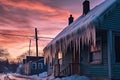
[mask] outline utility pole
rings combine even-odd
[[[39,57],[38,59],[38,37],[37,32],[37,28],[35,28],[35,33],[36,45],[36,56],[38,62]],[[37,61],[36,64],[36,72],[39,77],[38,68],[38,63]]]
[[[31,49],[30,51],[31,45],[31,40],[30,38],[29,45],[29,55],[30,57]]]
[[[37,32],[37,28],[35,28],[35,33],[36,45],[36,57],[38,57],[38,37]]]

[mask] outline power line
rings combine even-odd
[[[20,35],[12,34],[8,34],[0,33],[1,35],[5,35],[14,36],[26,37],[34,37],[32,36],[24,35]]]
[[[10,34],[8,34],[0,33],[2,35],[6,35],[13,36],[26,37],[36,37],[34,36],[22,35]],[[49,39],[53,39],[55,38],[47,37],[39,37],[37,38]]]
[[[40,38],[44,38],[49,39],[53,39],[55,38],[47,37],[37,37]]]

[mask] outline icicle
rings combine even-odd
[[[76,52],[78,52],[78,38],[77,37],[75,42],[76,44]]]
[[[74,62],[75,60],[76,48],[75,39],[73,42],[74,47],[73,51],[74,49],[74,54],[73,52],[74,58]]]
[[[60,40],[54,44],[53,44],[51,48],[50,47],[45,50],[49,50],[47,51],[45,51],[45,58],[46,60],[48,56],[49,57],[51,62],[53,57],[54,59],[55,57],[55,55],[58,54],[57,51],[58,50],[65,53],[64,56],[66,54],[68,46],[70,46],[71,42],[73,42],[73,48],[74,46],[73,51],[74,57],[75,59],[75,54],[78,49],[79,51],[78,52],[80,53],[80,47],[84,48],[83,47],[85,45],[89,45],[89,42],[92,42],[95,46],[96,42],[96,36],[95,27],[93,25],[89,24],[90,25],[86,25],[84,29],[83,28],[79,34],[75,33],[75,32],[70,35],[70,38],[67,39],[67,37],[64,37],[61,42],[61,40]],[[81,46],[80,42],[82,42],[82,46]]]
[[[93,37],[94,46],[96,46],[96,32],[94,27],[93,30],[93,35],[92,33]]]
[[[66,37],[65,40],[64,47],[65,45],[64,51],[66,52],[68,45],[67,46],[68,42]]]
[[[62,42],[62,51],[63,53],[64,51],[63,56],[65,56],[65,48],[64,43],[66,42]],[[63,41],[64,41],[64,40],[63,39]]]
[[[50,59],[49,57],[49,60],[51,64],[53,59],[52,55],[49,54]]]
[[[78,47],[79,45],[78,51],[80,54],[80,47],[81,45],[80,44],[81,40],[80,42],[80,37],[78,38],[79,40],[78,45],[79,43]]]
[[[54,44],[53,47],[52,51],[53,55],[52,54],[53,58],[55,58],[56,50],[56,48]]]
[[[46,61],[48,58],[50,53],[50,49],[49,48],[45,51],[44,60],[45,64],[46,62]]]
[[[83,49],[84,43],[84,35],[81,36],[82,47]]]
[[[63,45],[64,57],[66,53],[66,42],[67,44],[65,37],[63,40]]]

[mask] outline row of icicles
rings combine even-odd
[[[56,54],[58,54],[60,52],[64,53],[63,56],[67,53],[67,49],[68,47],[71,43],[71,41],[74,45],[73,44],[74,48],[73,51],[74,49],[74,55],[76,51],[79,51],[80,54],[80,47],[83,47],[85,45],[89,45],[91,42],[95,47],[96,43],[96,31],[94,25],[91,25],[90,23],[90,25],[82,29],[80,29],[76,31],[73,32],[69,37],[70,38],[64,37],[60,40],[56,42],[53,42],[55,43],[50,46],[46,46],[48,47],[44,50],[44,55],[45,53],[44,58],[45,56],[44,60],[46,64],[46,60],[50,61],[51,64],[52,62],[52,60],[55,59]],[[82,44],[80,44],[81,41]]]

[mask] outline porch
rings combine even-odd
[[[66,67],[62,70],[60,70],[60,64],[56,64],[54,67],[54,76],[57,77],[61,77],[70,76],[76,74],[80,74],[80,63],[69,63],[67,67]]]

